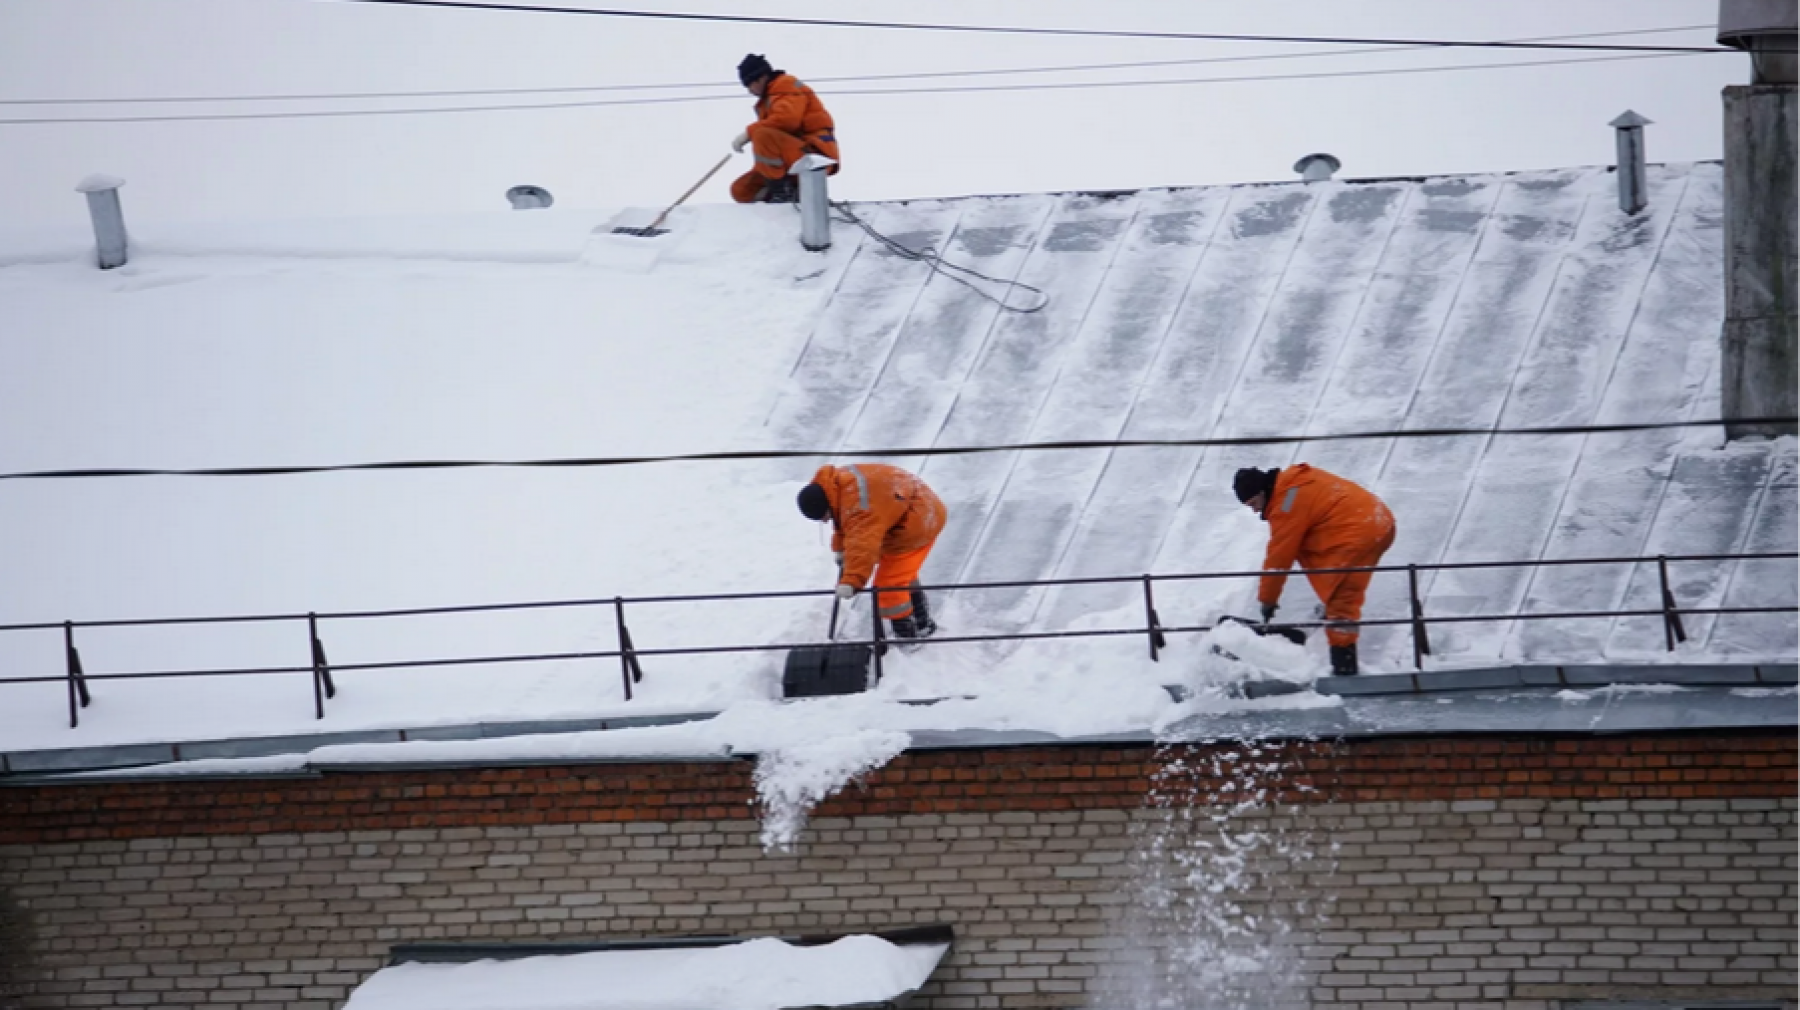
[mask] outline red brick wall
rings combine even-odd
[[[320,778],[192,780],[43,785],[0,789],[0,845],[130,838],[643,821],[672,823],[754,817],[750,762],[656,763],[327,773]],[[1266,756],[1286,766],[1275,787],[1287,803],[1499,799],[1711,799],[1792,797],[1796,790],[1796,743],[1789,732],[1599,738],[1470,737],[1263,744]],[[1155,776],[1173,756],[1185,758],[1184,782],[1201,785],[1199,794],[1228,799],[1233,778],[1206,773],[1209,756],[1242,747],[1025,747],[907,753],[815,809],[815,817],[1141,808]]]

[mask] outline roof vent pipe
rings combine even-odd
[[[1793,0],[1720,0],[1716,40],[1721,44],[1750,52],[1752,59],[1752,85],[1795,85],[1797,75],[1796,37],[1800,34],[1800,14]]]
[[[85,193],[96,237],[98,266],[105,271],[127,263],[127,237],[117,190],[125,181],[111,176],[96,174],[83,179],[76,187],[76,192]]]
[[[1320,181],[1330,179],[1341,166],[1339,159],[1328,153],[1313,153],[1303,157],[1294,164],[1293,170],[1301,174],[1303,181]]]
[[[1627,214],[1635,214],[1643,210],[1647,203],[1646,172],[1646,157],[1642,127],[1653,122],[1628,109],[1609,123],[1616,129],[1616,151],[1619,207]]]
[[[801,240],[803,247],[809,251],[824,251],[830,247],[830,212],[827,184],[827,169],[836,164],[835,160],[814,152],[806,155],[794,164],[790,171],[799,175],[799,208],[801,215]]]

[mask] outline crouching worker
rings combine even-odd
[[[892,465],[869,463],[844,466],[823,465],[797,496],[799,511],[812,521],[830,520],[834,526],[831,546],[841,565],[837,595],[845,601],[873,580],[880,615],[890,621],[896,639],[926,638],[936,630],[917,576],[944,525],[947,510],[936,494],[919,477]]]
[[[784,71],[774,69],[763,55],[749,54],[738,66],[741,84],[758,99],[755,108],[758,119],[732,140],[733,150],[740,153],[749,145],[755,158],[752,169],[734,181],[729,189],[735,202],[798,202],[798,178],[789,174],[793,164],[809,153],[818,153],[835,161],[840,157],[832,118],[814,91]],[[834,176],[839,168],[834,164],[825,171]]]
[[[1290,567],[1297,561],[1305,569],[1375,567],[1395,539],[1395,521],[1388,507],[1375,495],[1351,481],[1302,463],[1279,470],[1239,469],[1233,479],[1236,498],[1269,523],[1269,538],[1258,596],[1265,625],[1274,617]],[[1358,673],[1357,626],[1372,572],[1308,574],[1309,581],[1324,605],[1333,676],[1349,676]]]

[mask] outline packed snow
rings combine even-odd
[[[458,963],[405,963],[384,968],[360,984],[343,1010],[628,1010],[778,1010],[782,1007],[872,1005],[921,988],[948,947],[941,945],[895,945],[877,936],[853,935],[826,944],[797,946],[772,937],[713,947],[601,951]]]

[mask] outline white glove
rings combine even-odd
[[[742,153],[743,149],[749,144],[750,140],[747,130],[738,134],[731,142],[732,149],[736,153]]]
[[[843,601],[849,601],[856,594],[857,588],[847,583],[840,583],[836,588],[836,594],[839,599]]]

